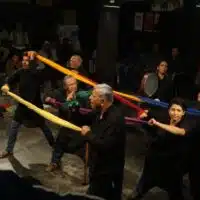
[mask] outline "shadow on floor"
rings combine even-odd
[[[41,182],[32,176],[33,172],[29,169],[23,166],[14,156],[10,156],[8,159],[17,175],[23,179],[24,180],[31,185],[41,185]]]

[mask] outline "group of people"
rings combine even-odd
[[[74,153],[88,142],[90,148],[89,153],[90,160],[89,165],[89,185],[88,194],[94,195],[109,200],[122,200],[123,179],[125,159],[126,135],[125,123],[123,110],[114,104],[114,97],[112,88],[106,84],[97,84],[93,89],[85,90],[80,90],[78,81],[73,76],[66,76],[63,81],[63,87],[44,95],[44,102],[58,108],[60,117],[81,127],[80,133],[70,129],[62,127],[59,130],[58,137],[54,139],[53,134],[46,124],[44,119],[20,103],[16,110],[8,132],[8,142],[6,150],[0,156],[2,159],[12,155],[18,132],[19,127],[27,120],[33,121],[43,132],[49,144],[53,149],[52,158],[46,171],[53,171],[59,169],[62,157],[65,152]],[[189,172],[192,191],[192,195],[195,200],[200,199],[199,189],[198,186],[200,178],[197,150],[198,150],[198,126],[196,118],[189,120],[186,116],[186,107],[182,99],[173,99],[169,105],[168,113],[161,117],[149,110],[145,110],[139,117],[148,120],[148,126],[145,126],[146,130],[152,137],[152,141],[145,159],[144,169],[141,177],[136,189],[129,199],[142,199],[147,192],[154,186],[158,186],[166,190],[169,194],[170,200],[178,200],[183,199],[182,192],[182,179],[184,174]],[[22,98],[43,109],[43,105],[40,90],[42,82],[48,78],[43,69],[38,69],[35,57],[36,53],[31,51],[23,55],[22,67],[9,77],[2,89],[4,93],[8,92],[14,83],[19,82],[19,93]],[[80,108],[89,101],[92,112],[86,114],[80,113]]]

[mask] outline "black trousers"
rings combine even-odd
[[[143,171],[138,184],[136,188],[136,192],[141,195],[144,196],[148,191],[154,187],[159,187],[167,192],[170,200],[182,200],[183,198],[182,189],[183,183],[182,185],[182,180],[183,174],[181,170],[178,166],[180,166],[179,162],[176,163],[175,157],[171,156],[164,156],[154,153],[153,153],[146,156]]]
[[[184,198],[182,192],[182,178],[181,176],[177,177],[179,176],[172,178],[171,182],[167,182],[163,185],[159,185],[160,188],[165,190],[168,194],[169,198],[169,200],[183,200]],[[144,172],[140,178],[139,182],[136,189],[137,193],[143,196],[151,189],[157,185],[152,183],[151,180],[147,179],[149,178],[144,175]]]
[[[93,178],[90,179],[88,194],[96,196],[103,198],[107,200],[121,200],[122,198],[123,177],[123,172],[121,173],[110,175],[109,174],[100,176]]]
[[[189,173],[189,177],[190,183],[191,194],[193,198],[193,200],[200,200],[200,159],[198,158],[192,158],[190,161]],[[196,156],[194,155],[199,156],[197,152],[197,155],[194,152],[193,156]],[[196,151],[198,152],[200,151]]]
[[[77,154],[82,158],[84,158],[85,150],[84,145],[85,143],[83,139],[78,132],[71,130],[62,127],[59,132],[55,142],[54,149],[52,155],[51,163],[59,164],[65,152],[66,153]]]

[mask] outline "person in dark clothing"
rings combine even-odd
[[[200,157],[198,153],[199,151],[200,153],[200,136],[199,132],[200,128],[200,124],[199,117],[197,118],[195,115],[195,119],[193,116],[193,121],[197,122],[196,123],[196,127],[194,129],[193,133],[190,138],[190,151],[189,156],[187,162],[188,167],[186,172],[189,174],[190,188],[191,194],[193,198],[193,200],[199,200],[200,198],[200,192],[199,188],[200,184]]]
[[[95,195],[104,198],[108,200],[121,200],[123,180],[123,173],[125,158],[125,146],[126,134],[125,129],[124,116],[120,109],[119,109],[113,105],[113,92],[111,87],[106,84],[99,84],[94,87],[91,97],[90,95],[90,103],[93,110],[96,110],[96,114],[93,116],[91,126],[83,126],[81,132],[86,142],[88,142],[90,146],[90,156],[91,162],[89,168],[89,185],[88,194]]]
[[[173,47],[171,52],[171,56],[168,60],[169,66],[169,73],[173,74],[174,73],[178,73],[176,74],[184,72],[184,68],[182,60],[180,53],[179,48],[175,47]]]
[[[156,72],[158,80],[158,86],[157,90],[153,96],[151,98],[163,101],[167,101],[167,102],[171,99],[173,94],[172,89],[172,82],[170,78],[167,73],[168,67],[168,63],[166,61],[162,60],[158,63],[157,67]],[[141,95],[145,95],[144,92],[144,84],[146,77],[145,75],[143,79],[142,78],[141,86],[139,92]]]
[[[82,65],[82,61],[83,63],[81,56],[77,55],[72,55],[74,56],[71,56],[70,60],[69,60],[67,68],[83,76],[88,77],[88,74],[84,69]],[[79,89],[86,90],[84,89],[88,89],[88,85],[86,85],[86,84],[82,82],[78,82],[78,85]]]
[[[158,84],[158,88],[156,92],[153,96],[152,98],[162,100],[160,101],[165,101],[169,102],[169,101],[172,97],[173,93],[172,92],[172,82],[170,78],[167,74],[168,67],[168,63],[166,61],[162,61],[158,64],[157,68]]]
[[[77,125],[77,126],[81,126],[83,125],[83,121],[84,115],[80,113],[79,108],[86,104],[88,101],[90,95],[90,91],[78,91],[77,80],[74,78],[70,76],[66,76],[64,79],[64,87],[57,90],[50,94],[45,97],[45,102],[51,104],[56,105],[56,101],[57,102],[61,103],[59,107],[58,106],[59,111],[59,115],[61,118],[71,122]],[[53,152],[51,162],[49,166],[48,166],[46,170],[51,172],[59,168],[61,159],[65,152],[70,153],[74,153],[84,146],[84,142],[79,132],[74,131],[64,127],[61,127],[58,134]]]
[[[172,75],[173,83],[173,95],[176,97],[182,97],[182,87],[185,94],[184,88],[182,86],[186,83],[184,82],[188,81],[188,77],[183,74],[186,73],[185,68],[185,63],[183,62],[183,58],[182,58],[180,53],[179,48],[175,47],[173,47],[171,52],[171,56],[168,60],[169,68],[168,72]]]
[[[69,39],[67,38],[63,38],[62,42],[63,43],[59,45],[58,52],[58,56],[59,64],[64,65],[65,65],[68,60],[69,60],[71,56],[74,52],[73,47]]]
[[[199,200],[200,198],[200,192],[199,188],[200,182],[200,159],[198,153],[200,150],[200,145],[199,126],[198,127],[197,125],[198,129],[193,139],[193,141],[191,145],[191,151],[188,162],[189,166],[189,168],[188,168],[190,184],[191,194],[193,198],[193,200]]]
[[[152,118],[148,121],[150,130],[148,132],[152,134],[153,140],[148,150],[145,160],[143,171],[136,189],[128,200],[137,200],[142,199],[147,192],[154,187],[157,186],[167,191],[169,196],[170,200],[183,200],[182,189],[182,179],[184,174],[187,167],[186,162],[188,157],[189,147],[189,140],[188,138],[192,132],[196,124],[185,117],[186,107],[182,99],[173,99],[169,105],[168,114],[158,121],[151,116],[149,116],[153,114],[146,112],[149,114],[142,114],[141,117],[145,117]]]
[[[44,75],[42,71],[36,69],[35,56],[35,52],[28,52],[28,54],[23,57],[22,65],[23,67],[17,71],[7,79],[6,84],[2,87],[2,91],[6,93],[9,89],[9,87],[18,82],[19,84],[19,93],[22,98],[43,109],[43,104],[41,99],[40,88],[41,84],[44,80]],[[27,121],[31,121],[34,125],[39,127],[43,132],[50,146],[54,146],[54,139],[51,131],[45,123],[45,120],[37,114],[29,109],[25,106],[19,103],[16,110],[8,132],[8,141],[6,151],[1,154],[0,158],[4,158],[13,154],[13,150],[16,142],[18,131],[21,125],[26,123]]]
[[[9,76],[13,74],[13,71],[14,73],[17,69],[21,68],[22,63],[21,61],[21,57],[18,55],[13,55],[11,59],[8,59],[7,63],[6,61],[6,66],[5,71],[7,76]]]

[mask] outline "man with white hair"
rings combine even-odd
[[[92,195],[98,196],[104,198],[108,200],[121,200],[122,189],[123,181],[123,173],[125,158],[125,144],[126,136],[125,129],[124,116],[120,109],[116,108],[113,104],[113,90],[109,85],[105,84],[97,84],[94,88],[90,97],[90,104],[93,110],[97,111],[95,115],[92,119],[91,126],[83,126],[81,132],[81,133],[85,139],[90,145],[91,162],[89,168],[90,172],[88,193]]]

